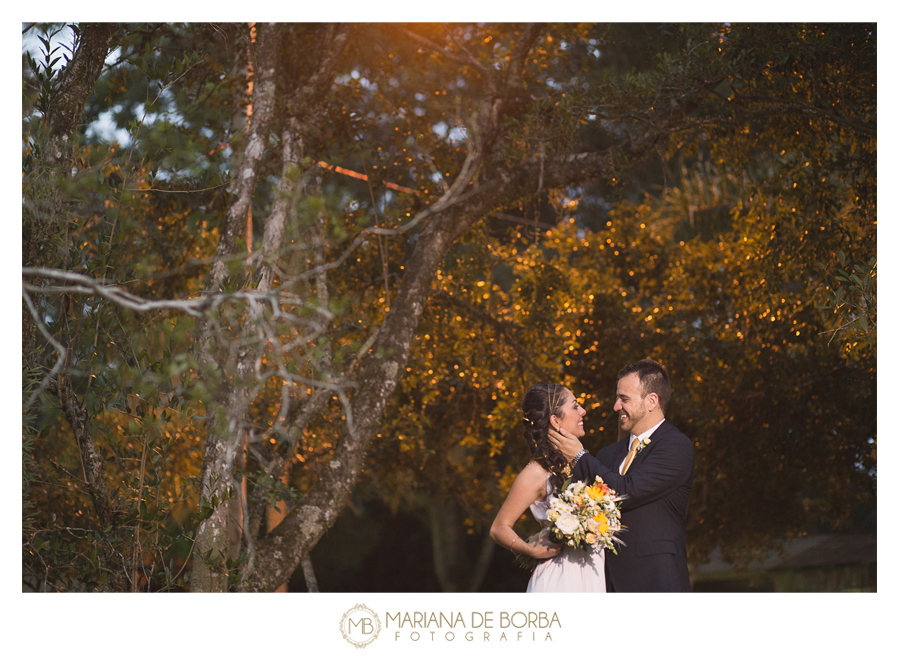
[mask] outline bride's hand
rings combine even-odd
[[[576,436],[561,428],[557,431],[551,427],[548,430],[548,435],[550,442],[570,463],[575,457],[584,447]]]
[[[528,544],[531,556],[536,559],[543,559],[552,558],[558,555],[564,549],[563,545],[551,541],[549,537],[549,530],[545,528],[537,535],[530,538]]]

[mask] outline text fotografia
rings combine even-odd
[[[557,613],[537,612],[509,612],[503,611],[498,614],[494,612],[473,612],[467,619],[462,613],[408,612],[386,613],[385,630],[395,629],[393,633],[395,642],[402,639],[414,641],[452,641],[456,640],[471,641],[552,641],[551,629],[562,629]]]

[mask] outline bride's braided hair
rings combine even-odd
[[[562,407],[566,400],[567,387],[557,384],[539,382],[532,386],[525,394],[522,406],[525,438],[534,460],[551,473],[551,485],[558,490],[567,477],[566,471],[569,461],[550,444],[548,436],[551,415],[563,416]]]

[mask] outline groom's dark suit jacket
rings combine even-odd
[[[626,475],[619,475],[619,467],[628,453],[629,439],[625,438],[601,450],[595,458],[586,453],[577,461],[573,479],[592,482],[597,475],[618,494],[628,497],[621,503],[622,523],[628,528],[619,535],[626,545],[617,547],[618,556],[607,549],[606,558],[607,590],[617,592],[691,591],[687,563],[684,525],[693,478],[693,444],[687,437],[666,420],[650,436],[651,442],[636,456]]]

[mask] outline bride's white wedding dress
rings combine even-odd
[[[566,547],[559,555],[552,559],[541,563],[536,567],[528,584],[526,592],[606,592],[606,584],[604,567],[605,561],[605,550],[592,550],[588,551]],[[549,496],[552,492],[548,473],[547,482],[547,497],[542,501],[535,501],[530,507],[533,516],[543,527],[548,526]]]

